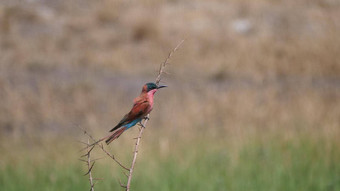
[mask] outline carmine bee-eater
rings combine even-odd
[[[121,120],[114,128],[109,131],[114,133],[113,134],[108,136],[108,137],[105,142],[109,144],[115,139],[119,137],[124,131],[134,126],[149,114],[153,108],[153,101],[154,95],[158,89],[163,88],[168,86],[161,85],[163,86],[158,86],[154,83],[148,83],[143,86],[142,91],[140,95],[134,99],[134,103],[132,108],[130,112],[124,116]]]

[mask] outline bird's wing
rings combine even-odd
[[[135,102],[134,106],[133,107],[129,113],[125,115],[121,121],[112,129],[109,131],[111,132],[119,128],[120,127],[125,125],[131,122],[136,119],[143,117],[147,112],[150,106],[149,102],[146,100],[140,100],[139,102]]]

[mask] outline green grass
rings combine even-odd
[[[264,140],[257,139],[250,140],[238,150],[230,150],[231,145],[188,145],[172,152],[167,156],[162,156],[156,152],[152,155],[144,153],[139,156],[132,184],[132,190],[160,190],[164,191],[173,190],[223,190],[244,191],[248,190],[257,191],[285,191],[290,190],[309,191],[340,190],[340,151],[335,141],[306,138],[301,138],[288,141],[274,139]],[[29,190],[39,191],[70,190],[74,191],[89,190],[87,177],[82,176],[86,170],[79,161],[74,161],[61,165],[54,165],[52,161],[33,165],[28,161],[21,160],[20,164],[3,164],[0,169],[0,190],[9,191]],[[93,174],[106,179],[96,185],[96,190],[121,190],[117,182],[117,178],[125,179],[120,170],[110,163],[102,162],[97,165]]]

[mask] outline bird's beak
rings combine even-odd
[[[158,86],[157,89],[160,89],[168,86],[164,85],[160,85],[162,86]]]

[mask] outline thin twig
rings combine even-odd
[[[95,163],[94,161],[91,166],[89,168],[88,172],[84,174],[84,176],[89,174],[89,172],[90,174]],[[91,164],[91,161],[89,161],[90,163],[88,164]]]
[[[133,160],[131,166],[130,171],[129,169],[128,181],[126,187],[126,191],[129,191],[130,190],[130,186],[133,172],[137,157],[139,144],[140,144],[140,141],[142,137],[142,134],[147,122],[148,122],[149,118],[149,114],[148,113],[148,118],[146,118],[143,124],[143,127],[140,129],[138,137],[135,145],[134,152]]]
[[[91,161],[95,161],[100,160],[106,157],[99,157],[101,158],[96,158],[91,160]]]
[[[90,146],[92,146],[93,149],[96,146],[94,145],[98,145],[101,149],[104,152],[111,158],[120,166],[124,169],[128,171],[130,170],[130,169],[124,166],[121,162],[116,159],[114,155],[110,154],[109,152],[105,150],[103,144],[99,144],[100,141],[96,141],[85,129],[82,129],[85,135],[86,135],[93,141],[95,142],[93,143],[88,145],[87,148]]]
[[[164,68],[165,70],[166,65],[169,64],[169,60],[170,60],[173,54],[174,54],[184,41],[183,39],[168,55],[168,56],[162,64],[160,64],[160,66],[157,78],[156,79],[156,85],[159,85],[160,80],[161,82],[161,77],[164,72],[165,74]]]
[[[89,145],[87,143],[79,140],[77,140],[77,142],[87,145]]]
[[[80,157],[83,157],[87,156],[88,157],[93,149],[94,149],[95,146],[92,146],[90,150],[88,146],[87,151],[88,152]]]
[[[123,172],[123,173],[128,179],[129,175],[127,173]]]
[[[116,159],[114,155],[110,154],[109,152],[105,150],[102,144],[98,144],[98,145],[102,150],[103,151],[111,158],[120,166],[124,169],[128,171],[130,170],[130,169],[126,167],[120,162]]]
[[[91,166],[91,157],[90,159],[92,148],[93,150],[94,146],[90,149],[88,149],[87,156],[87,161],[88,171],[85,175],[89,174],[87,175],[89,175],[89,180],[91,188],[90,191],[94,191],[94,184],[92,176],[92,170],[95,163],[94,161]],[[90,144],[89,139],[88,137],[88,142],[87,140],[88,145]]]
[[[118,179],[119,183],[122,188],[127,188],[127,186],[122,183],[120,179]]]

